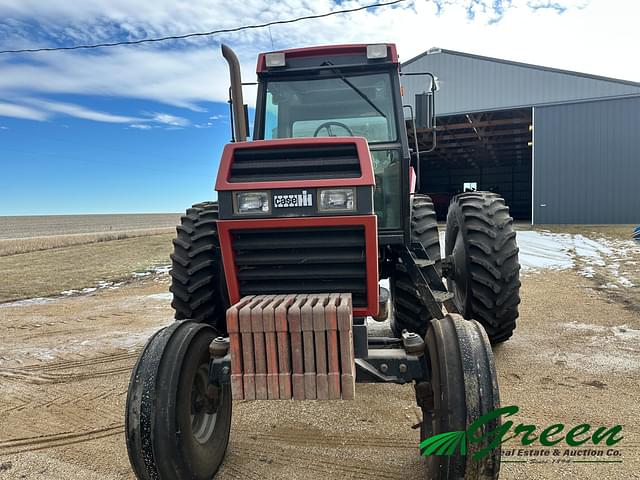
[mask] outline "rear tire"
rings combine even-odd
[[[402,331],[406,330],[425,336],[431,316],[417,295],[417,291],[402,264],[396,262],[394,274],[390,281],[394,312],[391,321],[391,328],[394,335],[400,337]],[[435,261],[436,272],[441,273],[441,256],[439,236],[435,208],[429,196],[416,194],[413,199],[411,218],[411,231],[412,243],[419,243],[427,253],[429,259]]]
[[[218,202],[203,202],[195,205],[187,210],[185,215],[181,217],[181,224],[177,226],[177,237],[173,240],[174,251],[171,255],[172,265],[170,290],[173,294],[172,306],[175,310],[175,319],[180,320],[189,319],[210,324],[220,333],[226,333],[225,313],[229,305],[217,231],[218,209]]]
[[[492,192],[468,192],[455,196],[448,210],[445,244],[448,271],[445,271],[449,290],[455,295],[453,301],[460,314],[466,318],[476,318],[484,327],[492,343],[500,343],[512,336],[518,315],[519,293],[520,288],[518,250],[515,233],[512,226],[513,220],[503,198]]]
[[[430,437],[448,432],[466,432],[470,425],[480,417],[500,407],[499,392],[493,356],[489,339],[479,322],[465,319],[456,314],[449,314],[443,318],[432,320],[425,342],[431,374],[431,391],[427,392],[417,384],[416,391],[426,394],[428,398],[418,396],[418,403],[422,407],[423,419],[421,426],[421,443]],[[427,479],[440,480],[490,480],[498,478],[500,463],[500,448],[495,449],[486,456],[478,460],[471,458],[475,452],[488,447],[490,440],[485,438],[482,442],[476,443],[467,442],[466,436],[462,436],[461,441],[466,442],[466,455],[461,455],[458,444],[452,455],[427,455]],[[485,424],[480,431],[476,430],[473,435],[484,437],[500,425],[499,418]],[[425,454],[425,447],[421,447],[422,453]]]
[[[147,343],[133,370],[126,403],[125,430],[128,455],[134,471],[139,479],[210,480],[215,474],[223,459],[229,439],[232,406],[230,385],[211,390],[208,386],[209,345],[216,335],[214,329],[209,325],[186,321],[176,323],[157,332]]]

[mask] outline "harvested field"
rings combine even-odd
[[[44,298],[0,305],[0,479],[133,479],[126,455],[123,433],[123,410],[130,370],[144,341],[154,331],[172,321],[167,273],[139,277],[119,286],[67,297]],[[598,278],[583,275],[584,266],[575,255],[570,266],[561,269],[531,268],[523,278],[521,317],[514,338],[495,349],[503,405],[518,405],[521,410],[516,421],[543,426],[558,422],[573,426],[583,423],[600,426],[624,425],[624,439],[618,446],[620,463],[544,463],[528,457],[515,464],[505,457],[500,479],[550,479],[563,478],[626,479],[640,478],[640,356],[640,313],[611,297]],[[418,454],[418,432],[412,428],[420,419],[411,386],[357,385],[355,402],[236,402],[231,440],[225,461],[217,479],[424,479],[424,465]],[[120,267],[143,261],[149,247],[145,243],[157,235],[82,246],[97,250],[128,241],[127,249],[97,252],[94,270],[110,256],[136,251]],[[608,265],[620,263],[618,250],[602,255],[602,272],[609,284],[617,281]],[[83,256],[74,259],[75,268],[58,275],[61,280],[83,267]],[[48,269],[46,255],[37,269],[30,271],[29,281]],[[16,268],[8,274],[9,284],[19,275],[25,275]],[[505,449],[519,446],[510,440]],[[637,285],[623,291],[638,291]]]
[[[70,293],[87,288],[93,289],[113,283],[121,282],[131,278],[133,272],[142,275],[151,270],[168,266],[170,262],[169,255],[172,249],[173,232],[124,239],[64,247],[0,257],[0,269],[4,278],[0,285],[0,302]]]
[[[134,275],[144,275],[151,271],[168,267],[175,227],[179,222],[179,214],[125,214],[121,215],[83,215],[0,217],[0,270],[7,281],[0,282],[0,303],[34,297],[68,294],[104,287],[130,279]]]
[[[179,221],[180,215],[173,213],[168,214],[107,214],[85,215],[57,215],[35,216],[0,216],[0,239],[9,239],[61,235],[69,235],[85,233],[94,233],[117,232],[174,227]]]
[[[82,245],[119,240],[130,238],[164,234],[174,232],[172,227],[158,228],[138,230],[117,231],[98,233],[92,233],[61,235],[43,236],[14,239],[0,239],[0,256],[6,256],[72,246],[77,245]]]

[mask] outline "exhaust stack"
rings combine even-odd
[[[248,130],[244,109],[241,74],[239,61],[234,51],[228,45],[221,44],[222,55],[225,58],[229,65],[231,88],[230,87],[233,113],[235,140],[239,142],[243,142],[247,140]]]

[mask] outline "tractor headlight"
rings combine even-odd
[[[267,68],[282,67],[286,66],[286,60],[284,52],[272,52],[265,55],[265,60]]]
[[[268,192],[258,192],[250,191],[248,192],[236,192],[235,195],[234,209],[236,214],[251,214],[270,213],[270,208],[269,196]]]
[[[318,210],[322,211],[355,211],[355,193],[353,188],[341,188],[339,189],[330,189],[320,190],[319,194],[320,198]]]
[[[387,58],[387,44],[372,44],[367,46],[366,51],[368,59],[382,59]]]

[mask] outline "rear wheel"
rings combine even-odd
[[[490,343],[483,328],[477,321],[467,320],[456,314],[448,314],[443,319],[433,319],[425,340],[431,379],[431,387],[423,383],[416,386],[417,399],[423,413],[423,421],[421,425],[421,452],[427,459],[427,479],[440,480],[488,480],[497,479],[500,465],[500,448],[495,449],[479,460],[471,458],[474,453],[489,446],[490,440],[486,438],[479,442],[467,442],[467,430],[478,418],[500,407],[497,379]],[[451,441],[447,446],[453,449],[445,454],[437,449],[432,454],[427,449],[437,447],[437,441],[424,441],[445,433]],[[497,417],[473,432],[474,437],[485,437],[501,424]]]
[[[221,333],[226,332],[225,313],[229,305],[217,231],[218,209],[218,202],[205,202],[192,206],[181,219],[181,224],[177,226],[177,237],[173,240],[174,250],[171,256],[172,264],[170,290],[173,294],[172,306],[175,310],[175,319],[180,320],[187,319],[211,324]]]
[[[470,192],[457,195],[451,202],[448,213],[445,240],[446,263],[445,273],[449,290],[454,294],[454,303],[458,311],[466,318],[475,318],[483,325],[492,343],[497,343],[507,340],[513,333],[518,315],[519,293],[520,288],[518,250],[515,233],[512,225],[513,221],[503,199],[498,194],[487,192]]]
[[[216,334],[211,326],[188,321],[176,323],[158,332],[149,340],[133,370],[126,403],[125,430],[128,454],[134,471],[140,479],[210,480],[217,471],[222,461],[228,444],[231,421],[231,393],[229,385],[218,387],[208,384],[209,346]]]
[[[402,264],[396,263],[394,274],[390,280],[394,311],[391,321],[392,332],[399,337],[404,329],[418,334],[424,337],[431,317],[422,302],[408,274]],[[439,235],[435,210],[434,206],[429,196],[416,194],[413,198],[411,221],[411,231],[412,243],[422,245],[430,260],[435,261],[435,267],[439,274],[441,270],[441,257]]]

